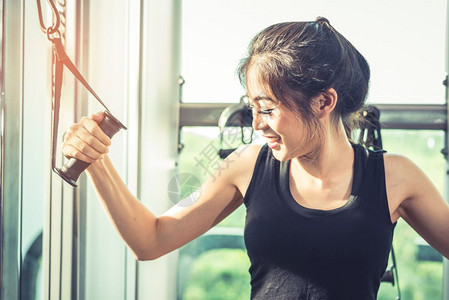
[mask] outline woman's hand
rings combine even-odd
[[[100,112],[95,114],[92,114],[90,118],[84,117],[77,123],[72,124],[66,132],[62,146],[62,152],[67,157],[73,157],[79,160],[89,163],[94,163],[102,158],[108,152],[108,148],[111,144],[111,140],[101,129],[98,124],[104,119],[104,112]]]

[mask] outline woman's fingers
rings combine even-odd
[[[72,139],[71,146],[72,146],[85,155],[95,160],[99,159],[102,155],[108,152],[108,147],[103,144],[100,143],[95,137],[91,136],[84,136],[85,140],[84,140],[80,137],[77,136]]]
[[[72,124],[72,126],[67,130],[62,148],[64,155],[68,157],[74,157],[85,162],[92,163],[101,158],[104,154],[108,152],[108,148],[111,144],[110,138],[102,131],[97,122],[101,122],[104,118],[104,114],[94,114],[91,118],[83,117],[79,123]]]
[[[101,111],[91,115],[91,119],[98,123],[99,125],[101,121],[103,121],[105,115],[103,111],[102,113]]]
[[[86,155],[78,149],[73,146],[69,144],[63,146],[63,152],[65,156],[69,157],[73,157],[77,159],[88,163],[92,163],[96,162],[96,159],[94,159]]]
[[[111,141],[109,137],[103,132],[96,121],[90,118],[84,117],[80,122],[84,128],[85,129],[93,136],[97,138],[101,143],[107,146],[111,146]],[[80,132],[81,135],[85,132]],[[102,117],[101,120],[103,119]]]

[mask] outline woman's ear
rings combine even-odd
[[[318,117],[321,118],[325,117],[330,115],[335,108],[337,103],[338,97],[337,92],[332,88],[330,88],[320,93],[316,98],[315,103],[317,104],[316,108],[317,108]]]

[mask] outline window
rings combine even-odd
[[[442,262],[436,261],[423,260],[419,259],[419,235],[402,219],[400,219],[395,229],[393,245],[395,249],[402,299],[442,299]],[[444,147],[444,133],[439,131],[418,131],[396,130],[382,130],[383,147],[391,153],[399,153],[405,155],[417,164],[421,168],[437,187],[442,195],[443,193],[444,172],[443,168],[445,161],[441,151]],[[392,288],[390,284],[383,283],[379,295],[379,299],[393,299],[396,294],[396,287]]]

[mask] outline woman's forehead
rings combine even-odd
[[[264,80],[262,78],[259,74],[252,69],[248,73],[246,78],[247,96],[250,101],[262,101],[260,100],[270,101],[274,103],[278,103],[274,96],[268,83]]]
[[[263,102],[275,104],[278,104],[278,102],[273,99],[262,92],[262,93],[254,97],[248,96],[250,102]]]

